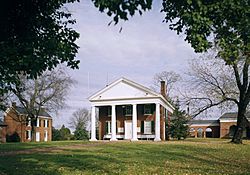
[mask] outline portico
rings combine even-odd
[[[162,95],[154,92],[149,89],[142,86],[125,78],[121,78],[103,89],[92,96],[89,99],[92,106],[91,121],[91,137],[90,141],[96,141],[96,128],[99,127],[99,139],[110,139],[110,141],[116,141],[119,139],[127,139],[132,141],[136,141],[139,139],[154,139],[154,141],[160,141],[166,137],[161,134],[161,130],[166,128],[161,126],[160,122],[166,120],[161,120],[161,116],[162,117],[166,118],[168,113],[172,113],[173,108]],[[98,116],[98,123],[98,127],[96,124],[96,116]]]

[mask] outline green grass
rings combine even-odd
[[[179,141],[161,142],[157,143],[149,141],[137,142],[90,142],[72,141],[60,142],[38,143],[26,143],[0,144],[0,174],[43,174],[64,175],[68,174],[72,175],[77,174],[203,174],[250,174],[250,141],[245,141],[243,145],[236,145],[229,143],[229,140],[215,139],[188,139],[184,141]]]

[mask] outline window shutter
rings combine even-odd
[[[141,121],[141,133],[144,133],[144,121]]]
[[[118,133],[118,123],[116,121],[116,133]]]
[[[108,122],[106,122],[105,129],[107,135],[108,133]]]
[[[150,106],[151,110],[151,114],[155,113],[154,112],[154,107],[155,109],[154,105],[151,104],[151,108]]]
[[[151,121],[151,131],[154,132],[155,132],[155,122],[153,121]]]

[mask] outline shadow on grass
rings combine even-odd
[[[0,172],[7,174],[51,174],[55,175],[64,174],[141,174],[143,171],[147,174],[152,174],[157,173],[162,174],[166,173],[177,174],[231,174],[247,174],[250,170],[250,164],[248,160],[240,161],[243,157],[237,157],[241,150],[236,148],[236,152],[230,152],[230,147],[222,148],[224,147],[212,147],[201,145],[158,144],[148,144],[120,143],[102,145],[101,143],[93,147],[87,147],[74,149],[69,147],[64,149],[60,152],[23,154],[19,155],[3,156],[0,157]],[[242,148],[247,151],[250,146]],[[224,150],[227,154],[222,154]],[[247,158],[250,154],[248,152]]]

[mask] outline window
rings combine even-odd
[[[153,131],[154,133],[154,121],[144,121],[144,134],[152,134]]]
[[[149,115],[153,114],[153,105],[151,104],[145,104],[144,107],[144,113],[145,115]]]
[[[111,106],[108,106],[107,109],[107,115],[110,117],[112,115],[112,111],[110,110],[112,110]]]
[[[44,127],[48,128],[46,127],[48,127],[48,120],[46,118],[44,121]]]
[[[48,132],[46,130],[44,133],[44,141],[48,141]]]
[[[132,106],[130,105],[126,105],[124,111],[125,109],[125,116],[131,116],[132,114]]]
[[[31,130],[27,130],[26,133],[26,138],[27,140],[31,140]]]

